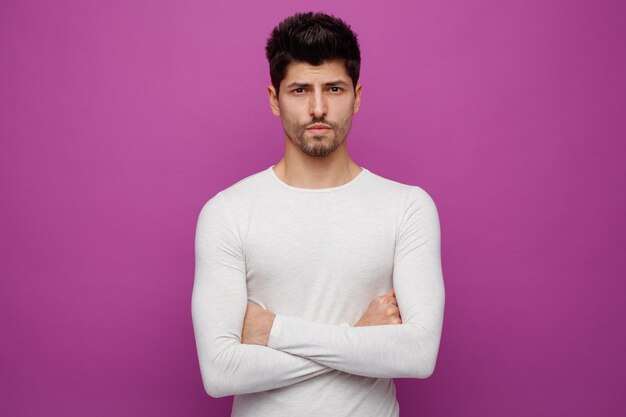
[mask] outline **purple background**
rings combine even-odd
[[[279,161],[285,143],[279,120],[271,115],[265,94],[269,78],[263,47],[272,26],[291,13],[311,9],[313,2],[159,1],[1,1],[0,6],[1,265],[0,415],[9,416],[229,416],[232,397],[212,399],[203,392],[193,337],[190,304],[194,268],[193,241],[199,208],[216,192]],[[379,175],[425,188],[436,201],[441,219],[446,306],[442,343],[435,373],[429,380],[396,380],[402,416],[615,416],[624,412],[625,363],[625,181],[626,8],[621,1],[316,1],[314,9],[340,15],[358,32],[362,46],[363,103],[349,139],[352,159]]]

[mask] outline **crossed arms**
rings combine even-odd
[[[403,324],[358,326],[327,324],[279,314],[274,317],[267,345],[242,343],[242,331],[248,307],[245,266],[238,234],[223,194],[219,193],[205,204],[200,213],[196,232],[195,251],[196,263],[192,301],[192,315],[200,368],[205,389],[210,396],[218,397],[270,390],[294,384],[334,370],[375,378],[425,378],[431,375],[435,367],[443,322],[444,290],[440,257],[440,234],[438,214],[434,202],[422,188],[412,187],[407,194],[406,207],[399,222],[393,270],[393,286]]]

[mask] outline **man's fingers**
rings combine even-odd
[[[387,314],[391,316],[396,315],[398,315],[399,317],[400,313],[399,310],[397,306],[392,306],[387,309]]]
[[[377,299],[379,303],[384,304],[389,303],[398,306],[397,301],[394,294],[393,289],[378,297]]]
[[[392,304],[396,306],[398,306],[396,298],[392,296],[381,296],[380,299],[381,304]]]

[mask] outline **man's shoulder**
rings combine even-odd
[[[237,181],[231,185],[216,192],[204,204],[210,206],[216,204],[225,204],[228,206],[240,206],[247,201],[253,200],[261,196],[267,192],[267,173],[267,168],[249,175]]]
[[[371,183],[372,191],[388,196],[392,195],[399,196],[402,198],[416,198],[429,199],[430,197],[426,190],[420,186],[411,184],[391,179],[370,171],[370,175],[372,179]]]
[[[235,198],[238,196],[247,196],[253,193],[261,191],[266,188],[268,176],[268,169],[264,169],[247,176],[243,178],[224,189],[219,192],[220,193],[227,197]]]

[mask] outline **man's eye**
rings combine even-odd
[[[298,93],[302,93],[304,92],[304,88],[297,88],[293,90],[292,91],[294,92],[300,94]]]
[[[341,92],[342,90],[342,88],[341,87],[333,86],[334,87],[330,87],[330,91],[333,92]]]

